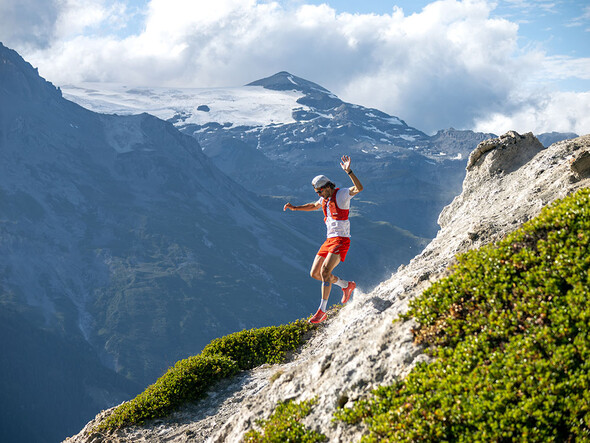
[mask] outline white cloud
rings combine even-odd
[[[236,86],[285,70],[320,84],[347,101],[377,108],[401,118],[411,125],[427,132],[452,126],[459,128],[485,127],[496,134],[509,121],[520,126],[511,128],[521,131],[532,130],[533,125],[550,131],[559,118],[549,118],[551,112],[565,112],[564,130],[590,132],[583,106],[560,107],[567,98],[584,103],[585,96],[564,95],[548,89],[545,100],[538,99],[540,86],[567,77],[588,79],[588,60],[563,57],[548,57],[540,51],[524,51],[518,46],[519,30],[516,22],[492,17],[493,2],[484,0],[441,0],[429,4],[419,13],[405,15],[401,9],[394,7],[390,15],[338,13],[328,5],[308,5],[295,2],[288,6],[261,0],[219,0],[215,2],[188,0],[150,0],[141,31],[123,38],[105,24],[115,22],[121,28],[132,12],[119,0],[64,0],[51,9],[43,1],[25,0],[23,4],[31,9],[36,5],[45,12],[32,17],[16,15],[17,7],[0,6],[0,12],[8,12],[38,30],[27,40],[27,34],[15,31],[19,27],[4,28],[6,19],[0,18],[0,40],[17,50],[49,80],[59,85],[91,81],[123,82],[129,85],[195,87]],[[551,7],[551,2],[518,1],[512,2],[519,7]],[[535,123],[524,115],[537,115]],[[37,50],[25,45],[35,41]]]
[[[514,8],[520,9],[522,13],[531,13],[539,9],[549,13],[554,13],[559,6],[560,1],[534,0],[504,0],[505,3]]]
[[[74,37],[83,33],[89,28],[95,28],[99,26],[109,19],[112,10],[106,9],[109,7],[100,0],[68,0],[61,3],[60,13],[55,25],[56,40],[65,40]]]
[[[32,0],[12,1],[0,2],[0,38],[13,45],[28,49],[37,48],[46,49],[57,42],[66,41],[80,35],[108,26],[109,29],[125,26],[125,22],[128,17],[127,9],[124,3],[114,0]]]
[[[587,26],[588,22],[590,22],[590,5],[583,7],[583,9],[581,15],[574,18],[570,21],[571,22],[565,25],[569,27],[583,26]],[[589,31],[589,28],[584,30]]]
[[[542,65],[542,70],[539,76],[539,81],[556,80],[561,80],[571,78],[577,78],[585,80],[590,80],[590,58],[574,58],[567,56],[549,56],[543,58]]]
[[[547,92],[536,97],[527,97],[526,101],[512,112],[502,113],[493,113],[477,121],[475,125],[475,131],[492,132],[500,134],[513,129],[522,133],[531,131],[536,134],[553,131],[562,132],[574,132],[581,135],[590,133],[590,92],[581,93],[565,92]]]
[[[23,0],[21,1],[4,1],[0,2],[0,40],[7,44],[17,46],[31,46],[47,47],[53,36],[56,21],[60,12],[58,7],[52,2],[48,2],[44,0]]]

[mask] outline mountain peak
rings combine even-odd
[[[326,111],[344,104],[339,98],[328,90],[317,84],[291,74],[285,70],[268,77],[248,84],[245,86],[261,86],[266,89],[280,91],[298,91],[304,94],[304,97],[299,98],[297,102],[302,105],[318,110]]]
[[[285,71],[281,71],[269,77],[258,80],[248,84],[245,86],[261,86],[267,89],[283,91],[288,90],[297,90],[306,93],[314,91],[329,94],[331,92],[317,84],[291,74]]]
[[[15,51],[5,46],[0,41],[0,90],[5,96],[2,103],[10,106],[14,104],[15,97],[24,98],[28,101],[40,101],[53,98],[61,98],[61,91],[51,83],[39,76],[38,70],[27,62]]]

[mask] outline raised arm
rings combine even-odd
[[[351,179],[354,186],[350,190],[350,195],[353,196],[359,193],[364,189],[363,186],[352,170],[351,167],[351,160],[349,156],[344,155],[341,159],[341,163],[340,164],[343,170],[348,174]]]

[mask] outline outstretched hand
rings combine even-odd
[[[340,164],[343,170],[348,173],[351,169],[351,160],[349,156],[345,155],[343,155],[341,159],[341,163]]]
[[[293,207],[291,203],[287,203],[286,205],[285,203],[283,210],[286,211],[286,209],[290,209],[293,210]]]

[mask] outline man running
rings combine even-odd
[[[333,270],[339,263],[344,261],[350,245],[350,232],[349,211],[351,198],[362,191],[363,187],[359,180],[351,170],[351,158],[345,155],[341,159],[341,167],[350,177],[354,186],[347,188],[339,189],[324,175],[317,176],[311,181],[315,191],[320,197],[317,201],[299,206],[295,206],[290,203],[285,204],[284,210],[289,209],[293,211],[313,211],[322,208],[327,229],[327,239],[321,247],[316,256],[310,272],[311,277],[322,282],[321,293],[321,303],[316,313],[309,321],[313,323],[320,323],[326,319],[327,304],[332,284],[340,286],[343,290],[343,295],[341,300],[343,304],[347,302],[356,286],[355,281],[345,281],[332,274]]]

